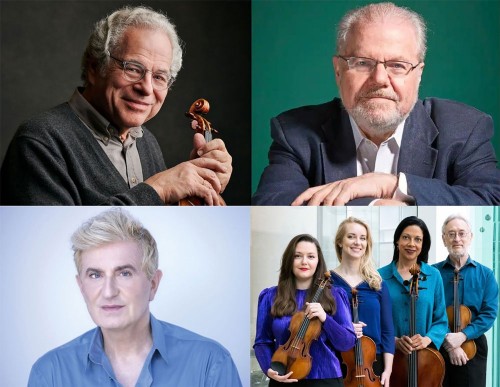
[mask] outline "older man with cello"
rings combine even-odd
[[[450,215],[444,222],[442,228],[442,239],[449,252],[447,259],[434,265],[440,271],[445,291],[445,298],[450,326],[450,332],[446,335],[441,351],[446,363],[444,386],[485,387],[488,347],[484,333],[491,328],[496,318],[498,310],[498,286],[492,270],[473,260],[469,254],[469,249],[473,236],[469,222],[461,215]]]

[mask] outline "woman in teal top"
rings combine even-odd
[[[432,344],[435,348],[439,349],[448,330],[448,324],[442,279],[438,270],[427,264],[429,251],[431,243],[429,231],[425,223],[413,215],[402,220],[396,229],[394,236],[394,253],[392,263],[378,270],[391,295],[396,348],[405,354],[409,354],[413,351],[425,348]],[[416,308],[416,335],[409,338],[410,306],[409,285],[405,285],[405,281],[409,280],[411,276],[409,269],[416,262],[420,267],[420,276],[423,280],[419,282],[419,290]]]

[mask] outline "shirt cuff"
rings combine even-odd
[[[398,186],[394,193],[393,198],[392,196],[393,199],[401,201],[411,205],[415,205],[415,199],[411,195],[408,188],[407,181],[406,177],[404,173],[400,172],[398,175]]]

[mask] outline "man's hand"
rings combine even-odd
[[[225,189],[229,181],[232,171],[232,158],[226,149],[224,142],[220,139],[215,139],[207,143],[204,138],[200,133],[196,133],[193,138],[193,150],[191,151],[190,158],[194,159],[198,157],[212,159],[217,161],[223,165],[223,170],[215,171],[219,180],[221,185],[221,189],[219,193],[222,193]]]
[[[443,347],[448,351],[460,347],[467,339],[466,335],[465,334],[461,332],[456,332],[458,333],[450,333],[446,334],[443,344]]]
[[[194,196],[203,199],[207,205],[223,205],[219,201],[218,193],[221,193],[221,183],[217,174],[222,174],[226,173],[226,166],[219,161],[209,158],[202,157],[190,161],[184,162],[157,174],[147,179],[144,183],[148,184],[154,188],[165,204],[175,204],[180,200],[185,198]]]
[[[352,199],[364,197],[370,197],[384,199],[392,199],[398,185],[398,179],[395,175],[383,173],[369,173],[363,175],[338,181],[324,185],[310,188],[305,191],[294,200],[291,205],[296,206],[301,205],[306,202],[311,206],[315,206],[322,205],[326,206],[337,205],[344,205]]]
[[[449,357],[451,364],[461,366],[466,364],[469,359],[461,347],[457,347],[450,350],[448,352]]]

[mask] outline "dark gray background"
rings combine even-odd
[[[0,48],[1,57],[0,112],[1,127],[0,146],[0,161],[4,158],[8,145],[20,123],[41,112],[68,100],[76,86],[80,85],[80,60],[92,27],[95,22],[123,5],[143,4],[166,13],[176,26],[179,35],[185,44],[184,49],[183,66],[159,113],[145,125],[155,134],[162,149],[167,167],[175,165],[187,159],[192,146],[192,132],[189,121],[183,114],[197,98],[206,98],[212,106],[207,118],[219,132],[233,158],[234,173],[223,197],[229,205],[242,205],[250,203],[250,121],[251,71],[250,2],[234,1],[5,1],[0,2],[1,9]]]

